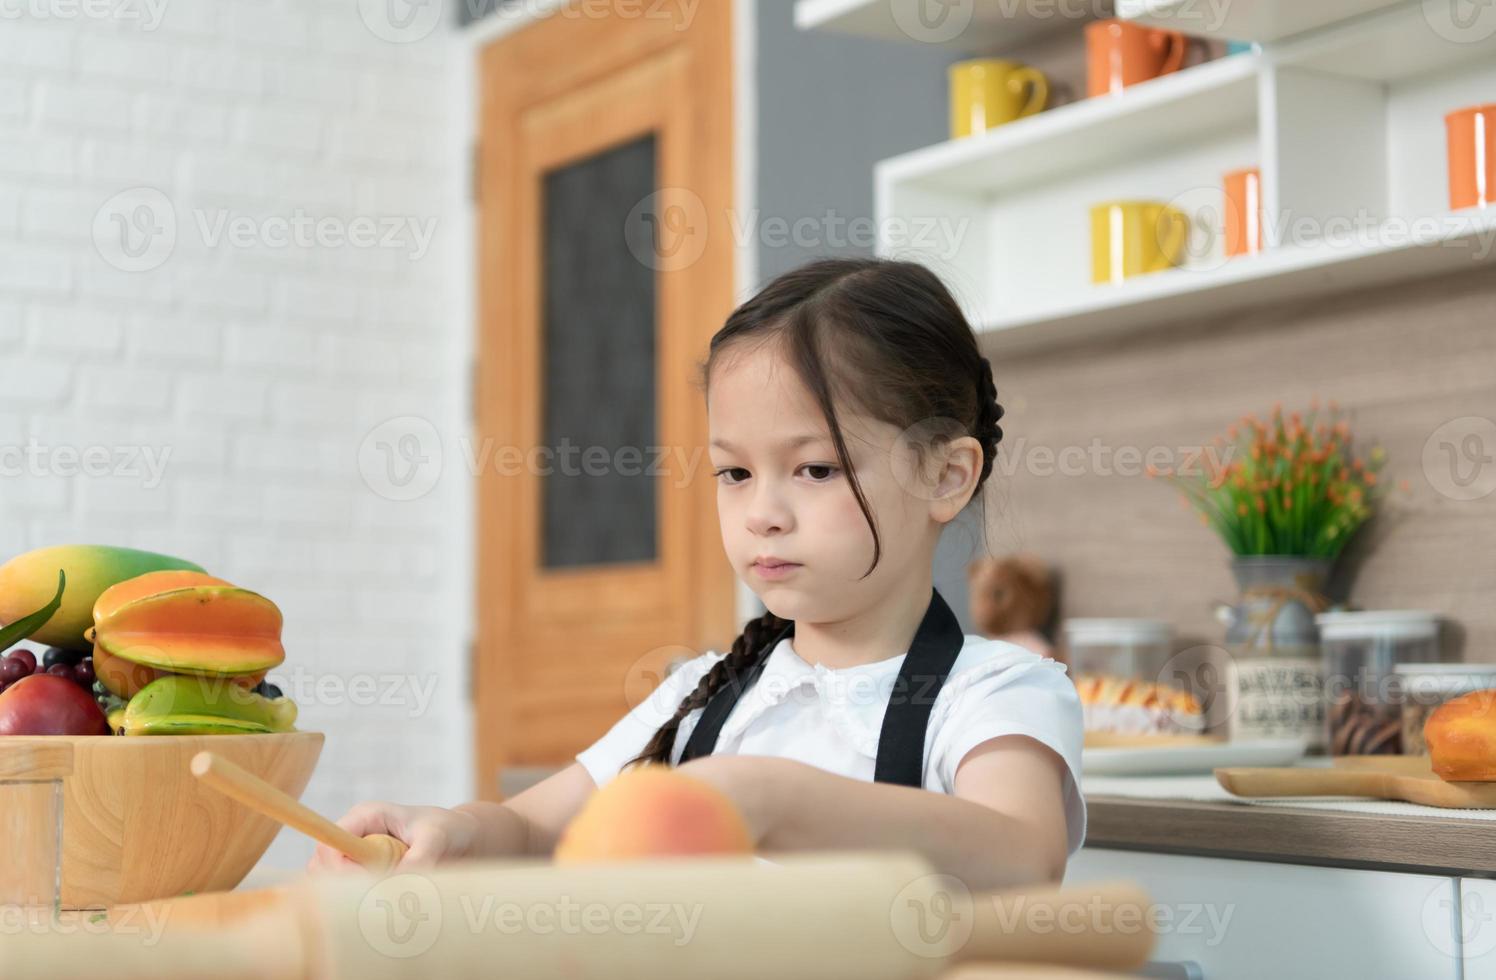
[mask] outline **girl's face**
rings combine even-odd
[[[725,357],[715,367],[708,387],[709,453],[717,483],[718,510],[725,552],[736,572],[777,616],[809,622],[832,622],[847,618],[879,601],[919,561],[928,569],[942,522],[932,516],[931,498],[910,483],[905,466],[895,466],[900,429],[838,405],[838,418],[853,466],[880,534],[882,550],[877,568],[864,578],[873,557],[873,535],[836,456],[827,424],[813,397],[772,343]],[[760,559],[776,559],[789,564],[776,569]]]

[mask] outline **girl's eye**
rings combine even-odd
[[[727,467],[716,471],[713,475],[721,482],[731,485],[741,481],[742,478],[746,478],[747,472],[745,469],[738,467]],[[731,474],[734,478],[723,480],[723,477]],[[738,475],[742,474],[741,479]]]
[[[838,467],[828,464],[806,464],[803,468],[812,478],[815,482],[825,482],[835,476],[838,471]]]

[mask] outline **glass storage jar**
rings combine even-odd
[[[1151,619],[1117,618],[1070,618],[1062,623],[1063,644],[1071,675],[1091,674],[1156,681],[1171,654],[1172,628],[1167,622]]]
[[[1400,698],[1402,753],[1409,755],[1425,755],[1428,751],[1423,736],[1424,724],[1438,706],[1451,699],[1478,690],[1496,691],[1496,664],[1446,663],[1417,664],[1411,663],[1393,666]]]
[[[1326,744],[1330,755],[1396,754],[1402,751],[1402,708],[1394,667],[1398,664],[1424,664],[1438,661],[1440,652],[1437,615],[1422,611],[1390,610],[1328,612],[1315,617],[1321,636],[1326,712]]]

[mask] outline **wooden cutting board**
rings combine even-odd
[[[1332,766],[1344,768],[1377,769],[1405,774],[1419,775],[1432,773],[1432,764],[1431,757],[1427,755],[1411,755],[1381,754],[1379,755],[1351,755],[1331,757]]]
[[[1387,757],[1378,764],[1369,761],[1377,757],[1360,757],[1367,761],[1339,762],[1327,769],[1297,767],[1219,768],[1213,770],[1219,784],[1234,795],[1245,797],[1347,796],[1401,801],[1446,808],[1496,809],[1496,782],[1446,781],[1433,774],[1431,769],[1416,771],[1413,763],[1387,761],[1398,757]]]

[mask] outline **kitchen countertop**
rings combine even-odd
[[[1359,800],[1343,797],[1244,800],[1227,793],[1210,774],[1177,776],[1082,776],[1082,785],[1088,808],[1087,846],[1316,865],[1477,877],[1496,877],[1496,810],[1450,810],[1393,801]]]
[[[1088,806],[1087,846],[1313,865],[1496,878],[1496,810],[1476,811],[1446,810],[1398,802],[1326,797],[1288,800],[1242,800],[1224,791],[1211,775],[1152,777],[1082,775],[1082,787]],[[550,767],[519,767],[506,770],[499,779],[502,796],[509,798],[557,770]],[[1327,758],[1308,758],[1304,765],[1328,765]]]

